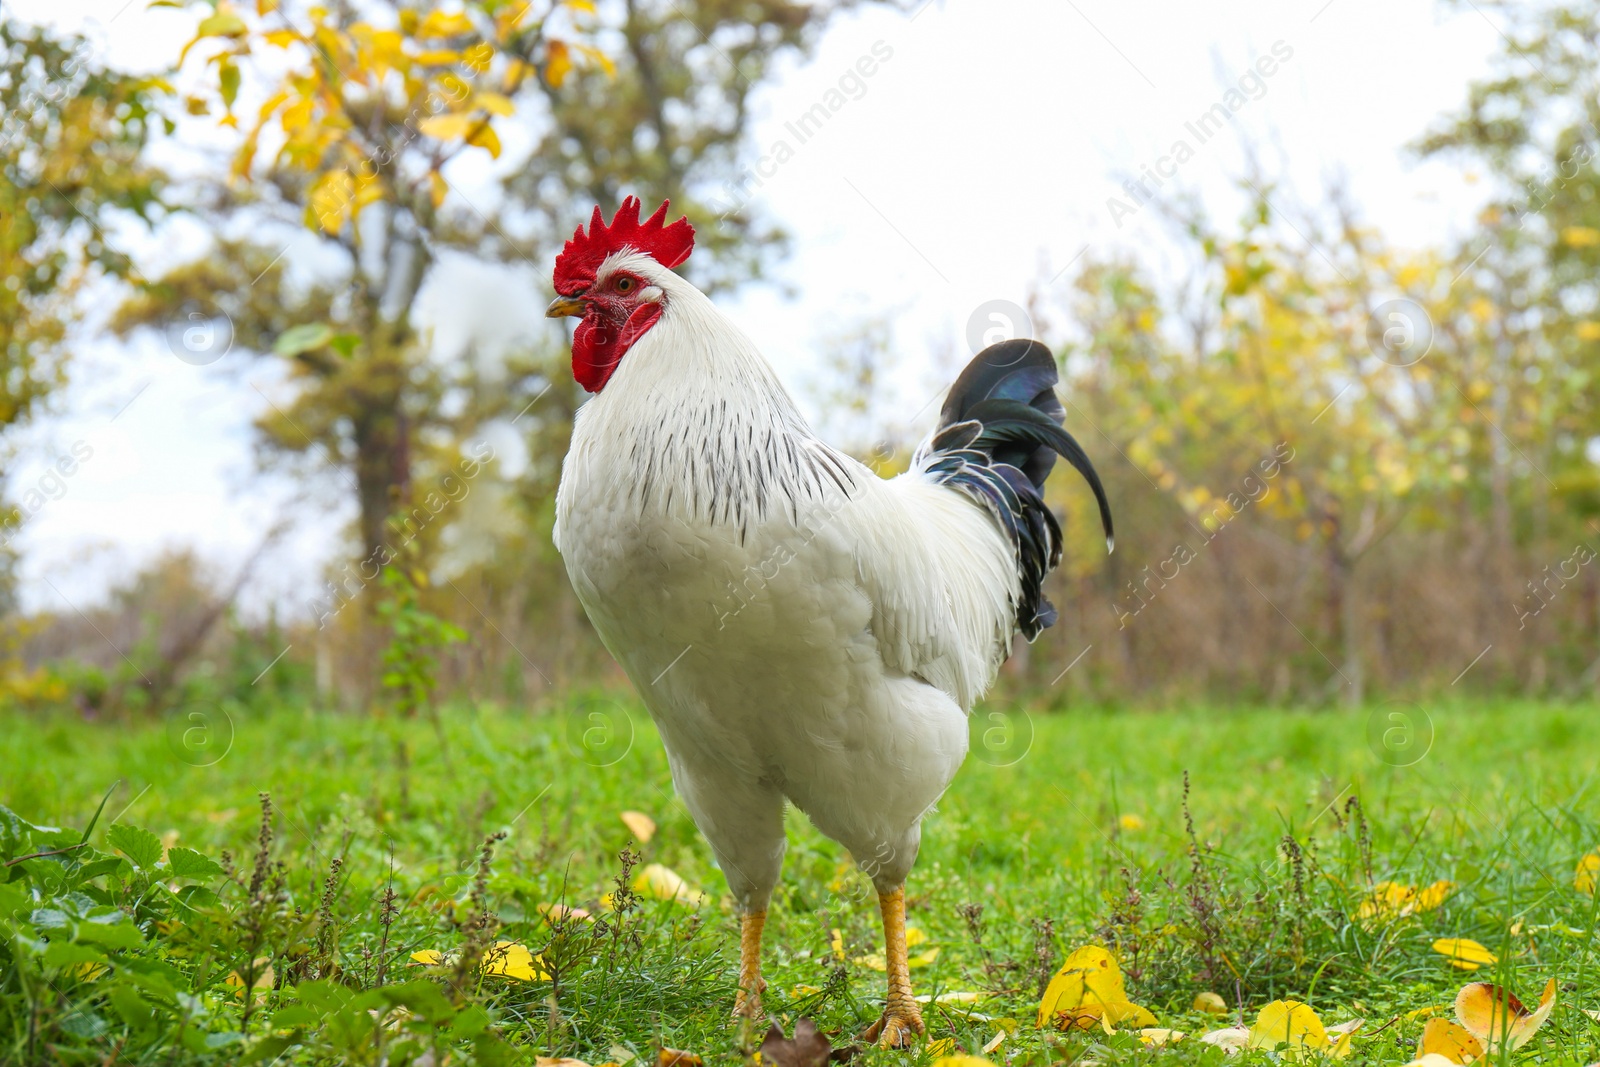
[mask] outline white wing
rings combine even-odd
[[[1010,650],[1020,585],[1011,547],[993,519],[968,497],[914,472],[886,481],[865,473],[866,490],[848,511],[855,535],[857,576],[872,605],[872,629],[886,668],[923,680],[944,691],[966,711],[987,688]]]

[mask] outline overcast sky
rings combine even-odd
[[[1241,170],[1240,136],[1268,145],[1267,161],[1312,199],[1331,175],[1344,175],[1361,210],[1395,242],[1415,246],[1448,242],[1483,192],[1453,167],[1410,161],[1403,148],[1443,112],[1456,108],[1501,41],[1496,27],[1470,5],[1459,14],[1430,0],[1224,0],[1212,3],[1127,4],[1108,0],[936,0],[913,16],[870,8],[832,26],[814,58],[786,65],[758,97],[750,163],[762,180],[754,200],[795,235],[794,253],[768,285],[752,288],[723,306],[757,340],[807,408],[815,407],[818,347],[843,325],[880,314],[892,317],[903,396],[929,399],[942,382],[934,368],[967,351],[968,320],[989,300],[1020,302],[1040,283],[1064,293],[1080,256],[1130,249],[1154,263],[1162,256],[1160,226],[1124,191],[1123,180],[1158,171],[1164,196],[1177,188],[1197,191],[1224,217],[1237,206],[1229,181]],[[257,583],[257,598],[302,601],[349,516],[334,485],[324,501],[286,484],[255,478],[249,422],[283,391],[266,369],[231,355],[202,368],[178,361],[159,337],[125,345],[103,339],[83,347],[63,412],[29,431],[13,494],[38,481],[47,462],[82,440],[94,453],[21,531],[26,604],[57,609],[91,601],[165,546],[191,544],[224,567],[236,565],[279,516],[295,515],[294,532]],[[556,327],[541,320],[548,277],[476,268],[443,276],[423,300],[437,348],[451,352],[471,336],[493,343]],[[114,66],[150,71],[174,55],[199,18],[197,12],[145,9],[145,0],[5,0],[21,18],[90,33]],[[1244,100],[1227,129],[1211,134],[1196,123],[1232,89]],[[179,229],[150,251],[162,261],[187,252],[197,235]],[[800,131],[798,120],[819,102],[836,108],[822,128]],[[926,430],[937,407],[930,404],[911,421]],[[1179,162],[1173,151],[1180,140],[1194,153]],[[851,75],[866,56],[871,76]],[[462,192],[479,196],[468,174]]]

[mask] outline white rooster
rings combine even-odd
[[[1037,341],[1009,341],[984,350],[952,385],[937,429],[905,473],[887,481],[815,437],[760,351],[699,289],[672,272],[693,250],[693,230],[685,218],[666,226],[666,204],[641,223],[639,200],[629,197],[608,225],[597,207],[586,234],[581,225],[556,261],[550,316],[579,315],[572,356],[575,379],[595,395],[578,411],[558,493],[555,538],[578,596],[603,642],[629,675],[660,729],[677,791],[713,850],[743,917],[736,1015],[759,1017],[761,930],[785,850],[784,801],[804,811],[821,832],[843,845],[876,884],[885,934],[888,989],[883,1015],[864,1036],[893,1047],[925,1031],[908,977],[904,883],[918,852],[921,819],[949,785],[968,749],[967,711],[991,683],[1018,630],[1030,639],[1056,618],[1040,587],[1061,554],[1060,528],[1042,498],[1043,485],[1058,453],[1080,471],[1094,490],[1110,545],[1111,515],[1095,469],[1062,425],[1055,360]]]

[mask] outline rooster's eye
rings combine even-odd
[[[635,285],[634,279],[625,276],[619,278],[615,283],[615,288],[618,293],[625,294],[632,291]]]

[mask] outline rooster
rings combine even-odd
[[[1088,457],[1064,428],[1054,357],[1036,340],[1009,340],[982,351],[951,386],[937,427],[903,475],[887,480],[817,438],[757,347],[703,293],[673,271],[693,250],[694,232],[686,218],[667,224],[667,203],[641,222],[639,199],[629,197],[608,224],[597,206],[586,233],[581,225],[556,260],[549,317],[578,316],[572,342],[572,374],[593,396],[577,413],[559,487],[554,538],[578,597],[601,639],[632,680],[659,729],[677,792],[714,852],[742,919],[735,1017],[759,1018],[761,929],[785,851],[784,806],[791,802],[850,853],[878,891],[886,948],[887,996],[882,1016],[862,1036],[886,1046],[903,1046],[925,1031],[908,973],[904,884],[918,852],[921,820],[949,785],[968,751],[967,713],[996,676],[1018,632],[1030,640],[1057,618],[1041,584],[1061,557],[1061,531],[1042,494],[1057,454],[1081,472],[1096,496],[1109,549],[1113,525],[1104,490]]]

